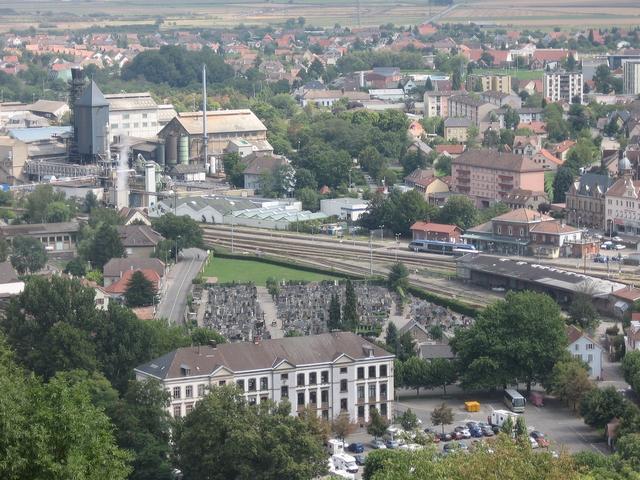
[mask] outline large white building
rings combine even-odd
[[[105,98],[109,104],[109,123],[111,140],[117,143],[124,137],[149,138],[155,137],[161,128],[158,117],[158,105],[148,92],[140,93],[129,93],[105,95]]]
[[[583,103],[583,74],[575,72],[559,72],[544,73],[543,89],[545,98],[552,102],[565,101],[572,104],[574,97],[579,97],[581,103]]]
[[[209,390],[218,386],[236,384],[243,392],[249,403],[258,403],[268,400],[276,402],[289,399],[293,416],[306,407],[314,408],[320,417],[329,420],[344,412],[348,413],[351,421],[368,422],[371,409],[376,408],[384,417],[393,418],[394,371],[393,367],[394,355],[351,332],[334,332],[314,336],[296,337],[249,342],[221,344],[215,347],[207,346],[180,348],[134,369],[137,380],[158,379],[172,396],[169,411],[175,418],[188,414],[194,406]]]
[[[626,94],[636,95],[640,94],[640,60],[623,60],[623,93]]]
[[[619,163],[619,170],[622,174],[607,190],[605,194],[605,231],[620,233],[625,235],[634,236],[640,235],[640,181],[632,179],[632,167],[628,159],[625,156]]]

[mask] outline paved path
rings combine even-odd
[[[257,286],[257,299],[264,315],[264,319],[267,331],[269,331],[272,339],[283,338],[284,334],[281,321],[277,317],[277,308],[273,300],[266,287],[262,286]],[[272,328],[272,322],[276,322],[276,326]]]
[[[206,258],[206,252],[202,250],[194,248],[182,250],[182,257],[180,261],[172,267],[167,276],[166,281],[166,286],[163,297],[158,306],[156,313],[156,318],[167,318],[170,323],[183,323],[187,300],[187,296],[193,280],[199,272]]]

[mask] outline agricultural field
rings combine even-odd
[[[227,283],[234,282],[243,283],[252,282],[259,286],[264,286],[267,279],[271,277],[281,280],[314,281],[330,280],[339,279],[340,277],[309,272],[301,269],[291,268],[275,265],[249,259],[234,259],[218,258],[214,257],[206,267],[203,273],[203,277],[216,277],[218,283]]]

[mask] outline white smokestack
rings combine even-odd
[[[150,208],[155,207],[156,203],[156,195],[151,194],[156,192],[156,178],[155,163],[150,161],[145,163],[145,190],[147,193],[147,206]]]

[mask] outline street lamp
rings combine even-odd
[[[381,241],[385,240],[384,239],[383,234],[384,236],[384,227],[385,225],[383,224],[379,226],[381,233]]]
[[[395,260],[396,264],[398,261],[398,256],[399,242],[399,238],[401,235],[400,233],[396,233],[395,236],[396,241]]]
[[[175,261],[176,265],[178,263],[179,255],[179,239],[181,239],[181,235],[178,235],[176,238],[176,246]]]

